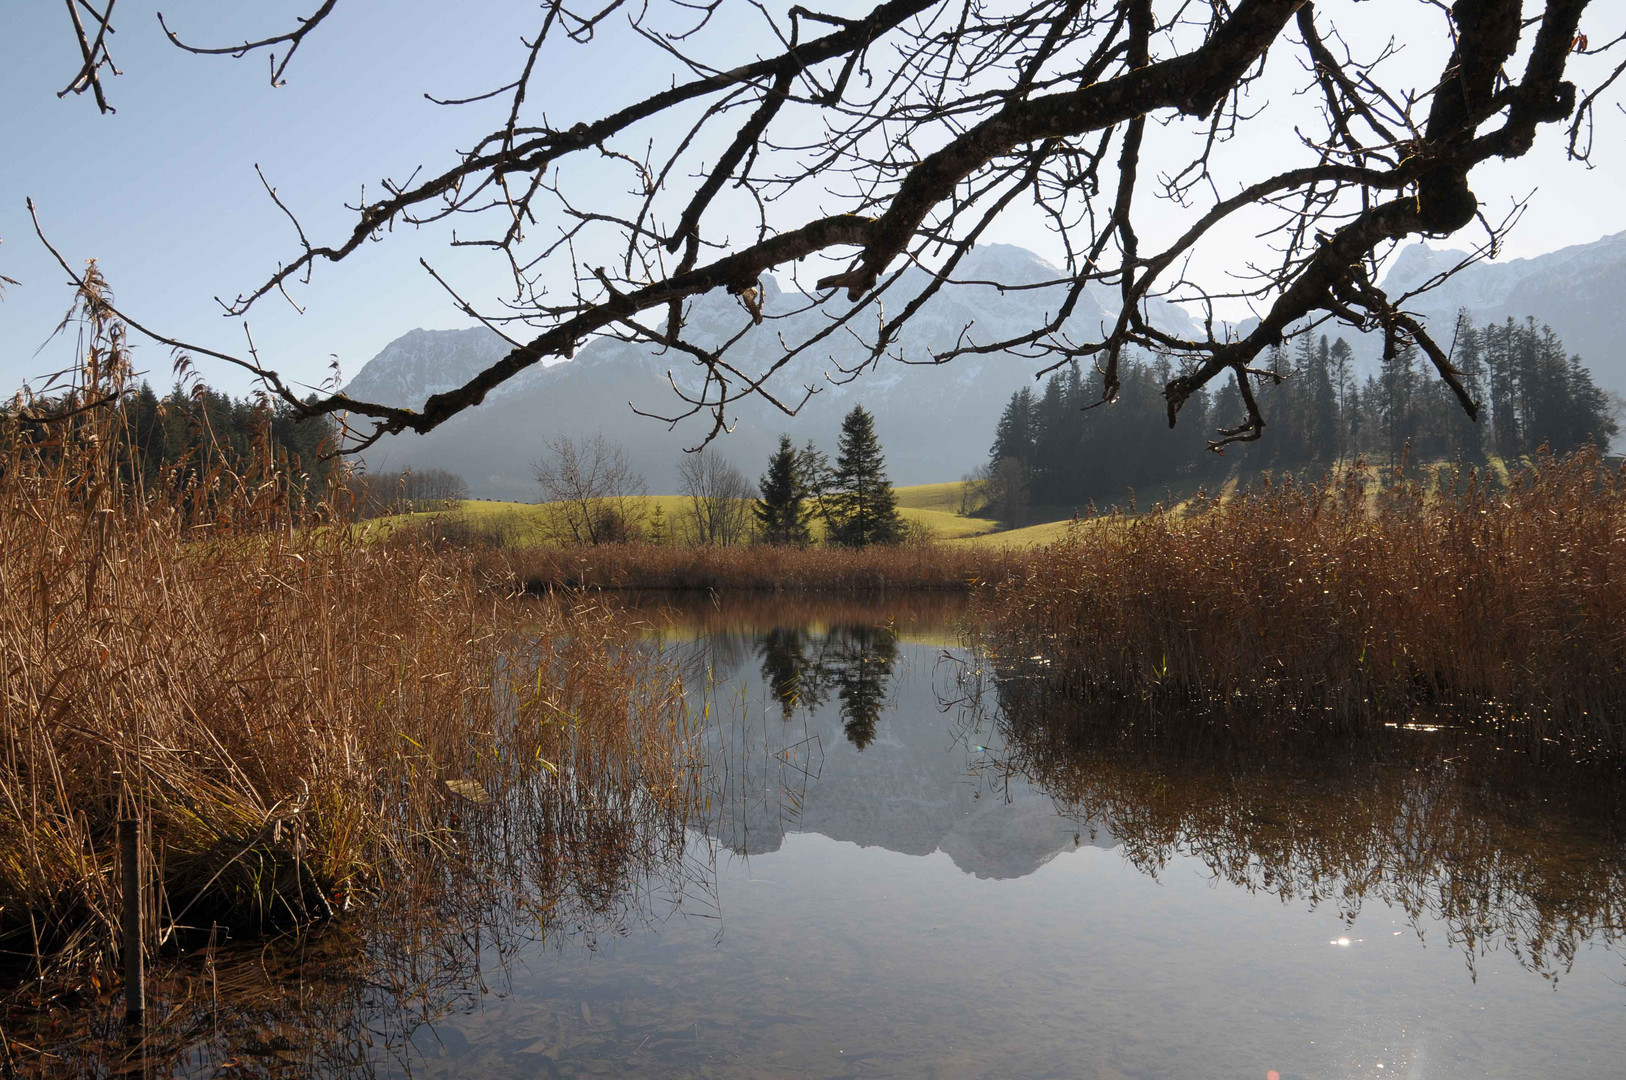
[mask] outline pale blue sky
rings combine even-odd
[[[434,171],[453,163],[452,151],[494,127],[503,107],[441,108],[424,101],[424,91],[452,97],[491,89],[512,77],[522,59],[519,35],[535,31],[539,9],[531,3],[346,0],[300,50],[281,89],[269,88],[264,54],[240,60],[182,55],[163,39],[150,4],[122,0],[112,48],[123,73],[106,84],[117,115],[101,116],[89,96],[56,99],[79,62],[62,5],[51,0],[8,0],[0,41],[0,149],[0,273],[22,281],[0,300],[0,393],[71,360],[62,343],[37,352],[71,299],[62,275],[32,234],[23,199],[33,196],[50,238],[73,261],[96,256],[129,313],[173,335],[236,351],[243,333],[211,299],[255,286],[296,249],[290,226],[262,192],[252,166],[259,163],[318,243],[339,239],[352,220],[340,205],[387,175],[403,177],[420,164]],[[468,323],[416,263],[421,253],[472,297],[487,301],[502,292],[503,268],[487,255],[448,250],[441,230],[395,233],[338,265],[318,265],[313,285],[294,292],[307,314],[269,297],[250,313],[255,339],[269,364],[298,379],[319,380],[332,353],[352,375],[387,342],[413,327],[456,327]],[[1536,254],[1626,229],[1626,164],[1618,121],[1603,129],[1595,170],[1563,162],[1559,132],[1547,131],[1528,160],[1485,167],[1474,178],[1489,214],[1539,187],[1507,255]],[[596,46],[552,49],[530,98],[557,125],[595,117],[669,81],[672,61],[613,27]],[[169,0],[162,7],[173,28],[202,43],[223,43],[281,30],[319,5],[313,0],[232,6],[206,0]],[[1353,37],[1367,41],[1428,26],[1438,17],[1418,3],[1327,0],[1320,5]],[[728,0],[700,48],[735,63],[764,45],[759,21],[742,0]],[[1245,222],[1202,256],[1197,271],[1217,274],[1247,243]],[[1049,237],[1019,216],[994,241],[1016,242],[1051,255]],[[167,351],[148,345],[139,360],[161,387],[170,381]],[[1414,52],[1419,80],[1438,70],[1436,30]],[[1262,128],[1232,155],[1279,154]],[[239,391],[247,384],[232,371],[205,366],[205,378]],[[1297,58],[1271,60],[1281,78],[1296,78]],[[1290,125],[1292,102],[1271,104]]]
[[[35,356],[71,299],[62,274],[34,236],[23,200],[32,195],[51,241],[73,261],[95,256],[131,316],[180,337],[237,351],[244,336],[212,300],[257,285],[297,248],[291,227],[267,198],[253,169],[257,161],[318,242],[339,236],[354,220],[340,207],[385,175],[404,177],[420,164],[445,167],[453,150],[498,123],[501,106],[445,108],[424,101],[424,92],[455,97],[488,90],[510,79],[523,57],[517,37],[535,30],[534,4],[348,1],[301,47],[281,88],[271,89],[264,54],[239,60],[185,55],[164,40],[150,5],[128,0],[117,8],[114,56],[124,74],[106,83],[116,115],[101,116],[89,96],[55,98],[79,66],[62,4],[39,0],[10,0],[0,41],[0,92],[10,107],[0,114],[0,273],[21,281],[0,300],[0,385],[7,393],[23,379],[61,365],[69,356],[55,345]],[[308,313],[300,317],[282,300],[257,306],[249,317],[266,359],[309,379],[321,379],[327,355],[336,352],[350,375],[392,338],[415,326],[448,327],[466,323],[415,261],[420,254],[459,282],[490,294],[501,281],[491,260],[448,250],[444,236],[404,232],[317,272],[312,287],[294,292]],[[244,6],[171,0],[162,7],[170,26],[210,45],[281,30],[317,4],[264,3],[245,15],[219,15]],[[551,119],[571,121],[599,112],[605,68],[588,51],[558,50],[541,80]],[[142,361],[160,384],[169,383],[168,355],[149,346]],[[208,379],[241,385],[233,373],[205,367]],[[618,81],[637,82],[624,54]]]

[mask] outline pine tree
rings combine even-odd
[[[1487,326],[1482,334],[1481,347],[1487,370],[1492,411],[1491,449],[1498,456],[1511,459],[1519,454],[1519,419],[1515,411],[1515,384],[1513,372],[1513,343],[1518,329],[1510,316],[1504,324]]]
[[[1077,466],[1078,456],[1074,435],[1075,410],[1069,408],[1061,375],[1054,375],[1048,380],[1032,411],[1033,459],[1029,464],[1030,486],[1036,501],[1043,504],[1059,504],[1065,501],[1070,475]]]
[[[657,503],[654,507],[649,519],[646,531],[646,539],[649,544],[657,546],[665,546],[670,540],[670,531],[663,508]]]
[[[1456,346],[1452,354],[1452,362],[1461,373],[1462,382],[1471,399],[1484,406],[1485,391],[1484,364],[1482,360],[1482,336],[1469,319],[1467,310],[1459,311]],[[1484,460],[1486,435],[1485,426],[1465,412],[1453,396],[1449,403],[1449,416],[1446,425],[1450,456],[1455,459],[1472,462]]]
[[[1353,350],[1345,339],[1341,337],[1333,342],[1328,353],[1328,371],[1336,395],[1337,428],[1335,438],[1335,460],[1341,463],[1354,445],[1354,434],[1358,427],[1358,421],[1355,416],[1358,394],[1353,366]]]
[[[1570,360],[1568,383],[1573,421],[1569,429],[1574,446],[1578,447],[1589,441],[1593,442],[1600,452],[1606,452],[1612,439],[1619,434],[1619,425],[1615,419],[1607,393],[1595,385],[1588,370],[1583,366],[1579,355],[1573,355]]]
[[[855,547],[899,542],[903,533],[903,523],[896,510],[896,497],[886,473],[882,451],[874,430],[872,416],[861,406],[855,406],[843,421],[834,479],[834,491],[829,499],[829,536],[832,543]]]
[[[1387,454],[1387,466],[1392,469],[1398,467],[1406,455],[1406,448],[1417,435],[1416,421],[1418,380],[1416,347],[1409,344],[1397,350],[1396,355],[1383,361],[1378,382],[1379,393],[1375,400],[1369,392],[1366,400],[1377,405],[1378,419],[1384,439],[1383,448]]]
[[[989,464],[994,465],[1004,458],[1013,458],[1021,462],[1024,468],[1032,468],[1034,443],[1033,420],[1034,397],[1030,388],[1023,387],[1012,395],[997,425],[994,443],[990,449]]]
[[[1345,444],[1345,453],[1347,457],[1358,458],[1363,448],[1363,439],[1368,437],[1366,418],[1369,401],[1362,393],[1356,382],[1355,376],[1351,374],[1348,388],[1345,395],[1346,404],[1344,414],[1344,421],[1347,432],[1347,440]]]
[[[1303,410],[1298,414],[1297,422],[1301,432],[1298,442],[1305,462],[1324,462],[1334,459],[1337,451],[1339,419],[1337,405],[1337,391],[1333,383],[1331,349],[1328,337],[1324,335],[1313,342],[1306,336],[1301,352],[1300,374],[1304,382],[1301,392]]]
[[[807,524],[809,514],[805,503],[807,488],[799,466],[800,456],[788,436],[781,434],[777,451],[770,457],[768,470],[759,480],[760,497],[755,503],[755,514],[764,541],[770,544],[805,546],[812,540]]]

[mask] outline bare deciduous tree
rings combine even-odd
[[[460,475],[438,468],[381,472],[356,472],[347,478],[346,485],[351,491],[357,514],[362,517],[430,510],[449,509],[468,498],[467,485]]]
[[[689,543],[731,546],[750,539],[754,490],[745,475],[710,447],[685,456],[679,465],[680,493],[689,499],[688,511],[680,521]]]
[[[507,100],[506,119],[448,162],[384,186],[337,239],[319,243],[298,229],[299,248],[227,307],[236,315],[399,226],[460,220],[456,243],[488,246],[511,270],[515,296],[506,309],[478,317],[509,334],[512,351],[459,386],[417,403],[360,401],[338,393],[306,405],[255,357],[194,350],[251,367],[301,409],[372,418],[359,446],[392,432],[428,432],[522,371],[606,334],[657,346],[701,368],[704,385],[684,397],[677,414],[709,416],[711,435],[724,430],[730,406],[753,393],[792,413],[812,387],[785,394],[767,382],[777,368],[841,335],[859,338],[866,356],[839,380],[883,356],[932,365],[970,354],[1014,352],[1045,368],[1083,357],[1102,368],[1105,402],[1114,399],[1124,349],[1155,350],[1177,361],[1165,389],[1170,423],[1193,393],[1221,376],[1234,377],[1246,414],[1218,432],[1212,445],[1260,437],[1266,423],[1253,394],[1258,356],[1290,335],[1332,320],[1382,333],[1387,354],[1415,342],[1470,414],[1478,412],[1441,341],[1378,282],[1385,256],[1406,239],[1482,229],[1474,260],[1494,253],[1508,222],[1485,218],[1471,178],[1487,162],[1525,155],[1543,127],[1565,131],[1572,158],[1589,156],[1595,120],[1626,67],[1626,12],[1601,0],[1381,0],[1358,5],[1287,0],[1047,0],[1001,7],[962,0],[886,0],[852,16],[761,4],[714,20],[723,5],[608,3],[585,12],[548,0],[513,80],[465,101]],[[1019,214],[1048,221],[1066,255],[1055,281],[994,281],[999,287],[1055,290],[1050,316],[1014,334],[991,335],[970,322],[958,340],[924,355],[899,355],[900,332],[931,297],[953,281],[967,251]],[[544,50],[599,46],[613,16],[671,59],[672,84],[568,127],[551,125],[537,73],[550,69]],[[765,317],[759,279],[771,269],[793,276],[818,327],[788,340],[766,369],[736,364],[736,342]],[[1273,236],[1273,257],[1238,267],[1229,286],[1187,277],[1189,260],[1242,218]],[[1314,114],[1285,125],[1250,96],[1270,56],[1287,56]],[[688,301],[717,289],[739,297],[738,331],[718,342],[687,324]],[[1427,32],[1360,52],[1340,26],[1392,14],[1433,20]],[[274,81],[294,48],[334,6],[331,1],[290,33],[215,51],[271,50]],[[760,56],[730,56],[742,18],[761,19],[780,45]],[[1088,286],[1115,292],[1120,311],[1093,324],[1075,316]],[[630,194],[568,170],[579,158],[624,169]],[[1258,318],[1235,329],[1212,317],[1218,302],[1247,303]],[[1199,331],[1168,317],[1165,299],[1209,315]],[[1154,244],[1148,222],[1175,219],[1184,231]],[[1442,59],[1429,71],[1411,58],[1433,45]],[[80,80],[100,91],[93,47]],[[804,282],[799,263],[812,257],[826,265]],[[925,287],[900,286],[910,269],[925,273]],[[1227,146],[1246,133],[1249,152]]]
[[[534,464],[534,472],[548,510],[547,525],[555,540],[579,544],[597,544],[631,539],[640,531],[643,514],[638,498],[645,493],[644,479],[633,471],[623,449],[598,433],[580,440],[560,435],[550,441],[548,455]]]
[[[1006,456],[993,463],[985,463],[968,476],[962,497],[962,513],[973,511],[990,515],[997,521],[1011,528],[1021,527],[1030,507],[1030,498],[1025,467],[1017,458]]]

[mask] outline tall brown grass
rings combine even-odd
[[[1494,485],[1474,471],[1448,470],[1434,482],[1377,482],[1356,470],[1326,484],[1268,484],[1221,502],[1200,502],[1189,512],[1113,518],[1034,555],[984,605],[1004,657],[1050,689],[1080,696],[1105,694],[1215,708],[1231,714],[1266,712],[1273,723],[1313,722],[1363,726],[1375,721],[1402,722],[1421,705],[1505,725],[1509,740],[1576,739],[1616,752],[1626,743],[1626,479],[1584,452],[1563,461],[1545,457]]]
[[[1022,553],[992,548],[959,548],[930,543],[857,549],[818,547],[803,548],[756,545],[736,547],[620,543],[591,546],[523,548],[511,551],[488,549],[481,563],[489,575],[507,576],[528,592],[544,592],[550,589],[819,590],[880,593],[913,590],[962,590],[1004,579],[1022,559]]]
[[[123,394],[131,373],[122,338],[93,269],[76,311],[85,361],[52,420],[12,408],[0,437],[0,958],[38,973],[54,957],[96,965],[111,958],[119,912],[116,823],[126,815],[141,819],[154,887],[148,922],[152,942],[213,923],[249,930],[331,915],[454,852],[487,802],[509,789],[544,787],[562,827],[585,828],[577,802],[660,808],[682,795],[685,716],[678,681],[625,642],[618,618],[593,606],[507,601],[479,590],[469,558],[412,540],[369,548],[332,523],[331,506],[300,517],[288,497],[287,465],[266,458],[249,476],[215,472],[152,492],[139,486],[115,411],[92,406]]]

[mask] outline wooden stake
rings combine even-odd
[[[140,861],[140,823],[138,819],[126,818],[119,821],[123,884],[122,917],[125,983],[126,1024],[136,1026],[143,1024],[145,1010],[141,872]]]

